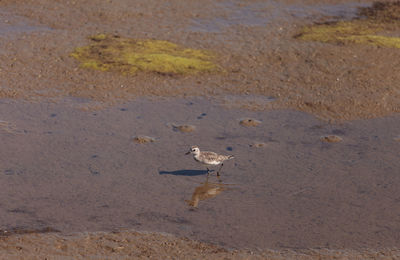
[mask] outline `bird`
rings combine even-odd
[[[207,165],[217,165],[221,164],[221,165],[217,173],[218,178],[220,176],[220,172],[223,166],[223,162],[230,159],[232,159],[235,157],[232,155],[221,155],[214,152],[208,151],[203,151],[201,152],[198,146],[191,146],[190,150],[186,153],[186,155],[190,154],[194,154],[193,155],[194,160],[200,163]],[[209,175],[210,171],[208,167],[207,168],[207,174]]]

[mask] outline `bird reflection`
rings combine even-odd
[[[222,192],[228,189],[227,184],[220,183],[215,183],[209,182],[207,177],[205,184],[203,182],[200,186],[196,187],[194,191],[190,200],[185,200],[186,203],[190,206],[197,208],[200,201],[212,198],[216,196]]]

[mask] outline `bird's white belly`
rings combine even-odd
[[[214,160],[210,160],[204,159],[202,160],[196,157],[194,157],[195,160],[200,163],[208,165],[216,165],[220,164],[220,161]]]
[[[206,161],[203,163],[210,165],[217,165],[221,163],[218,161]]]

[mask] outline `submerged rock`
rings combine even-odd
[[[250,127],[259,126],[257,125],[261,124],[261,121],[251,118],[245,118],[240,120],[239,124],[243,126]]]
[[[263,142],[254,142],[253,144],[252,142],[249,146],[253,148],[261,148],[267,146],[267,144]]]
[[[152,137],[141,135],[134,137],[133,140],[136,144],[137,143],[142,144],[154,142],[156,141],[156,139]]]
[[[320,139],[325,142],[334,143],[341,142],[343,139],[340,137],[336,135],[324,135],[326,136],[321,136],[321,138]]]
[[[179,131],[183,133],[188,133],[192,132],[196,130],[196,127],[193,125],[189,125],[183,124],[185,125],[179,125],[171,124],[172,127],[174,131]]]

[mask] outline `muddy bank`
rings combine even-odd
[[[392,70],[399,66],[400,49],[360,44],[339,45],[330,43],[307,42],[294,38],[301,32],[303,27],[319,22],[352,19],[359,14],[359,7],[367,7],[369,2],[347,4],[342,1],[305,1],[266,2],[262,1],[239,2],[235,1],[168,1],[162,4],[157,1],[151,1],[145,4],[135,1],[106,2],[102,1],[86,1],[72,2],[43,0],[39,2],[6,0],[0,3],[1,13],[4,18],[0,28],[5,28],[0,36],[2,46],[0,68],[0,97],[36,100],[69,96],[88,98],[102,103],[95,107],[103,107],[139,97],[148,96],[168,97],[173,96],[204,96],[224,100],[228,94],[236,100],[245,95],[258,95],[274,98],[274,102],[265,104],[252,103],[248,100],[241,101],[243,107],[261,110],[265,109],[288,108],[309,112],[325,119],[344,120],[377,117],[399,113],[399,74]],[[165,40],[187,48],[211,51],[218,54],[217,63],[226,72],[217,74],[209,73],[193,76],[146,73],[130,76],[81,68],[79,62],[69,55],[77,48],[90,44],[90,36],[100,33],[138,39],[148,39]],[[24,26],[15,27],[22,22]]]
[[[287,259],[346,259],[378,259],[395,258],[400,257],[400,250],[392,249],[385,249],[380,251],[368,250],[334,250],[324,249],[292,250],[265,250],[261,251],[243,250],[229,250],[213,245],[176,237],[168,234],[144,233],[124,231],[107,233],[103,232],[77,234],[68,236],[62,236],[57,234],[13,236],[5,238],[0,238],[1,244],[0,256],[9,259],[18,259],[22,258],[35,259],[69,257],[76,259],[85,259],[90,258],[103,259],[118,258],[153,259],[168,258],[191,259],[268,259],[274,260]]]

